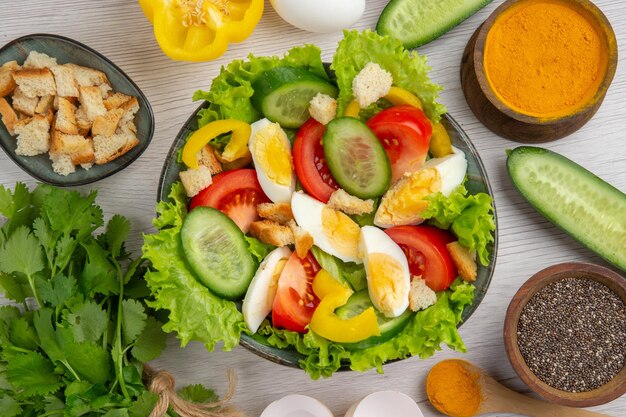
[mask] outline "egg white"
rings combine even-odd
[[[341,30],[349,27],[358,21],[363,14],[365,9],[365,0],[280,0],[271,0],[271,4],[278,14],[286,21],[294,26],[307,31],[321,33],[327,33]]]
[[[467,161],[463,152],[459,148],[452,147],[454,153],[438,158],[433,158],[427,161],[423,168],[434,168],[439,172],[441,180],[441,193],[446,197],[450,195],[457,187],[463,183],[467,170]]]

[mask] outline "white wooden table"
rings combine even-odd
[[[386,366],[384,376],[373,371],[366,373],[340,373],[327,380],[311,381],[303,371],[279,366],[261,359],[242,348],[229,352],[208,352],[198,343],[180,350],[177,339],[171,336],[166,352],[153,365],[172,371],[180,384],[203,383],[224,394],[226,369],[234,368],[240,378],[234,403],[251,416],[258,416],[270,402],[290,393],[303,393],[316,397],[328,405],[340,417],[354,401],[376,390],[399,390],[416,399],[426,416],[440,415],[427,402],[424,388],[427,371],[439,360],[460,356],[484,368],[509,387],[528,392],[513,371],[506,357],[502,337],[503,320],[509,300],[527,278],[544,267],[566,261],[604,262],[548,222],[525,202],[514,189],[505,171],[505,150],[518,144],[493,135],[471,113],[461,92],[459,69],[463,49],[472,32],[502,2],[497,0],[446,35],[418,51],[428,55],[434,81],[445,86],[441,100],[470,137],[482,156],[494,189],[499,222],[499,256],[491,287],[477,311],[460,331],[469,351],[465,356],[446,349],[427,360],[413,358]],[[321,47],[325,59],[330,60],[342,33],[310,34],[291,27],[278,17],[268,2],[262,19],[251,38],[240,44],[233,45],[222,58],[213,62],[196,64],[170,61],[158,48],[149,25],[135,0],[0,0],[0,45],[23,35],[40,32],[60,34],[80,41],[98,50],[116,63],[139,85],[151,102],[156,118],[156,132],[150,147],[136,162],[122,172],[83,189],[98,188],[98,201],[108,216],[120,212],[133,222],[132,248],[139,250],[143,233],[150,233],[158,180],[165,156],[179,128],[198,104],[190,100],[196,89],[207,89],[222,65],[252,53],[256,55],[281,54],[291,47],[305,43],[314,43]],[[588,124],[571,136],[545,146],[578,162],[621,190],[626,190],[626,148],[624,138],[626,115],[626,64],[622,58],[612,85],[600,110]],[[599,0],[595,3],[604,11],[615,29],[621,56],[626,56],[626,2],[619,0]],[[33,185],[34,181],[4,155],[0,153],[0,184],[12,187],[17,180]],[[363,18],[355,27],[361,29],[374,27],[386,0],[370,0]],[[614,416],[626,416],[625,396],[595,410]]]

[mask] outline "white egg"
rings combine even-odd
[[[291,151],[291,145],[285,133],[278,123],[273,123],[265,118],[251,124],[251,133],[249,141],[249,146],[260,186],[271,201],[276,203],[283,202],[289,202],[295,189],[296,180]]]
[[[314,240],[314,244],[324,251],[346,262],[353,262],[362,263],[358,248],[360,233],[360,228],[350,217],[339,211],[331,209],[319,201],[301,192],[297,192],[292,195],[291,205],[296,223],[310,234]]]
[[[271,403],[263,412],[260,417],[333,417],[332,412],[321,402],[311,397],[298,394],[292,394]]]
[[[356,23],[364,13],[366,0],[271,0],[271,4],[279,16],[292,25],[301,29],[312,32],[325,33],[338,31],[349,27]]]
[[[434,158],[427,161],[423,168],[434,168],[439,172],[441,180],[441,191],[444,196],[449,196],[457,187],[463,183],[467,170],[467,161],[464,153],[460,149],[453,147],[453,153],[439,158]]]
[[[263,321],[271,311],[277,289],[277,283],[281,273],[287,261],[291,254],[291,250],[287,247],[279,247],[268,254],[261,263],[257,271],[250,284],[243,302],[242,309],[245,323],[252,332],[256,332]]]
[[[422,413],[415,401],[408,396],[402,393],[394,391],[381,391],[370,394],[353,405],[346,414],[345,417],[378,417],[382,416],[405,417],[423,417]]]
[[[359,249],[363,255],[370,298],[375,307],[387,317],[396,317],[402,314],[409,306],[410,276],[408,262],[403,251],[385,232],[373,226],[364,226],[361,230]]]

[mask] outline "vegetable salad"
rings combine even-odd
[[[156,234],[145,236],[144,256],[153,264],[145,277],[155,299],[151,306],[171,312],[163,330],[176,332],[184,345],[191,340],[201,340],[211,351],[219,341],[227,351],[237,345],[243,333],[266,345],[301,353],[300,366],[314,378],[327,377],[344,365],[359,371],[381,367],[386,361],[414,355],[429,357],[444,343],[459,352],[466,349],[457,331],[463,309],[473,301],[477,262],[487,266],[495,226],[491,198],[486,194],[469,195],[464,186],[467,164],[463,152],[453,147],[439,119],[446,109],[435,101],[440,87],[428,81],[426,59],[406,51],[398,41],[369,32],[350,31],[339,44],[329,73],[322,63],[320,49],[311,45],[294,48],[283,57],[250,57],[224,67],[207,92],[199,91],[193,97],[211,103],[199,113],[199,130],[190,136],[180,155],[181,181],[173,184],[168,200],[157,204]]]

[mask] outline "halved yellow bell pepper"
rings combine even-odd
[[[429,146],[430,151],[435,158],[439,158],[453,153],[452,145],[451,144],[451,140],[444,126],[440,122],[432,124],[432,134]]]
[[[387,94],[383,97],[394,105],[410,105],[423,111],[423,106],[421,100],[415,95],[409,91],[400,87],[392,86]],[[361,109],[357,100],[352,100],[344,111],[343,116],[358,118]]]
[[[248,142],[251,132],[251,128],[249,124],[245,122],[233,119],[225,119],[212,122],[204,126],[195,132],[187,141],[183,149],[182,156],[182,160],[189,168],[198,169],[198,161],[197,156],[201,149],[209,143],[209,141],[225,133],[232,132],[232,136],[222,155],[222,159],[229,162],[243,157],[249,154]]]
[[[264,7],[264,0],[139,0],[141,7],[149,21],[153,24],[155,36],[159,45],[165,54],[175,60],[182,60],[198,62],[211,60],[223,55],[230,42],[241,42],[251,34],[261,18]]]
[[[322,269],[315,277],[313,283],[313,290],[321,301],[314,312],[309,327],[315,333],[329,340],[340,343],[355,343],[380,334],[380,329],[378,325],[376,314],[372,306],[351,319],[342,319],[335,315],[335,309],[345,304],[353,293],[351,289],[343,285],[331,276],[327,271]]]

